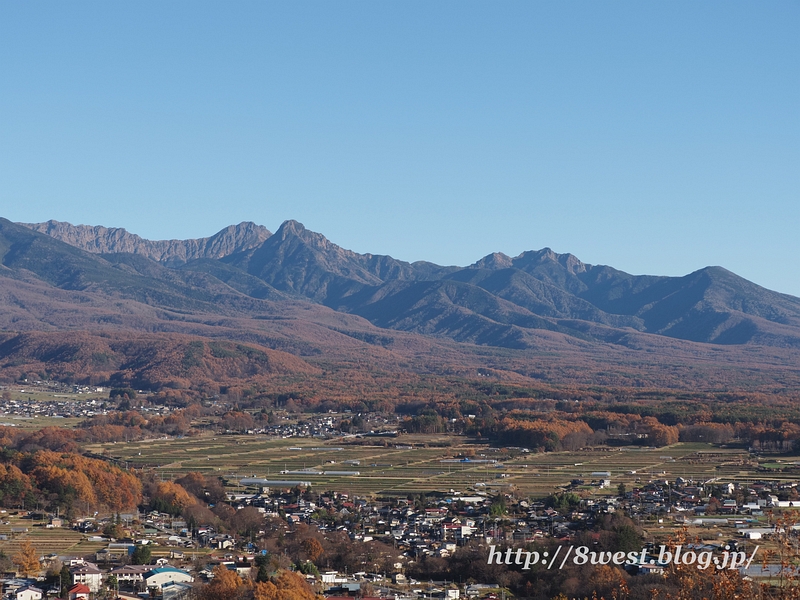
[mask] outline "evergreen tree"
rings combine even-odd
[[[131,559],[132,564],[137,565],[145,565],[150,564],[152,551],[149,545],[136,545],[132,554]]]
[[[63,565],[60,571],[60,598],[67,598],[68,590],[72,583],[72,578],[71,573],[67,565]]]

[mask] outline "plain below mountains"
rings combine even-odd
[[[720,267],[707,267],[682,277],[634,276],[608,266],[586,264],[571,254],[557,254],[549,249],[525,252],[513,258],[496,252],[466,267],[442,266],[427,262],[407,263],[388,256],[356,253],[342,248],[295,221],[287,221],[273,234],[253,222],[230,226],[211,237],[194,240],[149,241],[123,230],[61,223],[17,224],[0,218],[0,281],[6,289],[0,296],[6,317],[0,325],[4,329],[31,329],[37,318],[52,329],[62,328],[56,315],[77,319],[81,305],[94,312],[92,318],[125,319],[143,325],[151,312],[191,321],[193,314],[218,315],[220,319],[280,319],[289,309],[294,320],[305,311],[315,323],[337,320],[330,313],[359,316],[382,330],[399,330],[479,345],[519,349],[536,347],[545,332],[583,342],[624,344],[639,333],[718,345],[757,345],[800,349],[800,299],[760,287]],[[358,322],[346,319],[328,329],[351,330]],[[392,334],[364,333],[379,340]]]

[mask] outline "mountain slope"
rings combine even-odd
[[[166,387],[174,389],[184,389],[207,382],[223,383],[282,374],[316,374],[318,370],[296,356],[258,346],[222,341],[210,341],[184,335],[140,334],[132,336],[118,333],[101,335],[82,332],[58,333],[29,332],[10,336],[0,341],[0,369],[15,378],[23,377],[28,373],[39,373],[46,369],[50,376],[62,381],[87,384],[106,382],[112,385],[140,387],[156,390]]]
[[[249,313],[255,310],[263,310],[258,300],[241,293],[210,274],[199,271],[183,271],[169,268],[141,255],[121,253],[97,255],[80,250],[63,242],[0,218],[0,264],[5,268],[0,274],[14,278],[33,278],[59,289],[98,293],[137,301],[145,304],[162,308],[223,314]]]
[[[547,281],[542,281],[523,271],[510,267],[493,269],[483,268],[467,268],[448,275],[447,279],[473,284],[497,296],[544,317],[585,320],[620,327],[631,327],[643,330],[643,324],[640,319],[606,313],[587,301]]]
[[[376,288],[370,288],[346,298],[348,303],[340,307],[363,317],[378,326],[449,337],[458,341],[508,347],[522,347],[515,328],[558,330],[577,335],[578,331],[570,331],[536,315],[525,309],[496,296],[479,287],[455,281],[423,281],[419,282],[392,282]]]

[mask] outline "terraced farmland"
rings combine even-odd
[[[590,480],[601,478],[591,473],[609,472],[613,488],[623,482],[629,487],[641,481],[681,477],[703,481],[715,478],[725,481],[754,480],[760,476],[745,450],[716,448],[709,444],[683,443],[660,449],[632,447],[587,449],[573,452],[529,453],[516,449],[493,448],[461,436],[425,435],[402,436],[388,441],[376,440],[372,446],[355,445],[366,441],[349,438],[327,440],[243,435],[153,440],[124,444],[107,444],[90,447],[94,452],[105,453],[128,467],[154,469],[168,479],[192,471],[218,474],[233,482],[245,477],[285,480],[309,481],[316,489],[329,489],[358,494],[382,493],[398,495],[472,487],[495,489],[512,486],[522,493],[537,496],[547,495],[576,479]],[[473,457],[468,462],[453,459],[464,455]],[[616,493],[615,488],[596,493]]]
[[[46,556],[50,554],[77,556],[93,554],[98,550],[107,546],[107,543],[99,542],[88,542],[88,536],[70,529],[56,528],[49,529],[28,519],[19,519],[12,516],[8,519],[9,524],[0,524],[0,535],[7,536],[6,540],[0,540],[0,550],[8,556],[12,556],[19,551],[20,546],[27,540],[32,544],[39,556]],[[21,528],[28,531],[21,532]]]

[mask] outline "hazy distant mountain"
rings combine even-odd
[[[708,267],[682,277],[634,276],[609,267],[585,264],[571,254],[557,254],[548,249],[525,252],[514,258],[496,252],[467,267],[445,267],[426,262],[407,263],[388,256],[355,253],[340,247],[295,221],[286,221],[274,235],[250,222],[231,227],[203,240],[149,242],[120,230],[71,226],[52,222],[29,227],[62,241],[56,241],[0,219],[0,251],[6,276],[22,277],[23,272],[59,288],[111,293],[146,304],[188,311],[201,311],[246,317],[265,310],[264,299],[276,304],[304,301],[361,316],[376,326],[444,337],[475,344],[515,348],[532,347],[541,342],[532,332],[552,332],[585,341],[617,343],[633,331],[714,344],[755,344],[800,348],[800,299],[764,289],[720,267]],[[92,255],[60,242],[99,253]]]
[[[26,227],[54,238],[91,253],[127,253],[143,255],[153,260],[171,265],[182,264],[191,260],[205,258],[218,259],[240,251],[247,250],[258,246],[271,236],[270,232],[264,227],[251,222],[246,222],[226,227],[211,237],[185,240],[168,240],[152,241],[144,239],[121,228],[108,228],[100,226],[73,225],[69,223],[51,220],[44,223],[29,224],[19,223]]]

